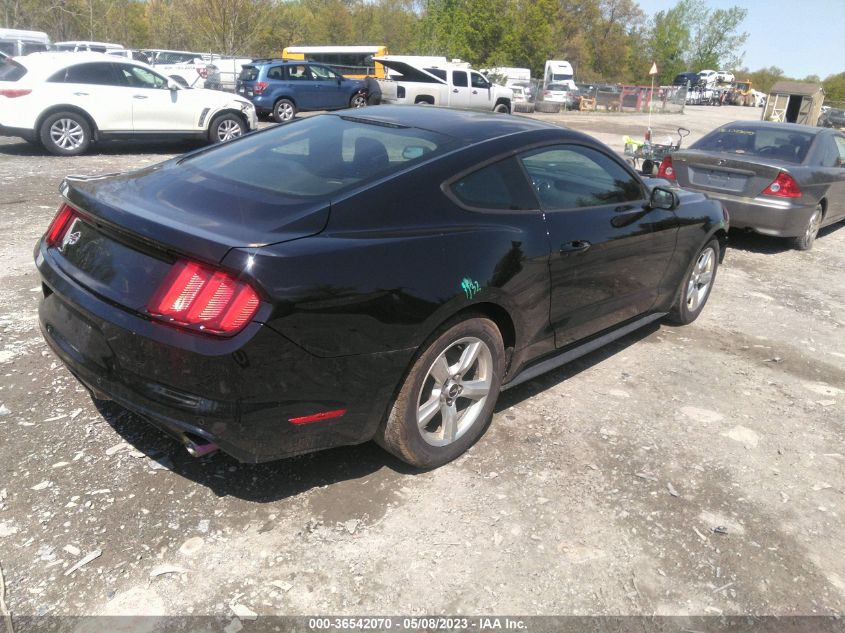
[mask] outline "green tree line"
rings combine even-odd
[[[734,69],[738,79],[751,79],[758,90],[768,90],[774,81],[787,77],[776,67],[752,71],[741,66],[747,34],[743,29],[747,11],[742,8],[712,9],[702,0],[679,0],[672,8],[647,17],[635,0],[0,0],[0,19],[5,27],[46,31],[54,41],[81,39],[118,42],[126,46],[206,51],[232,55],[255,56],[279,55],[286,45],[385,44],[393,54],[442,55],[471,62],[476,67],[505,66],[528,67],[539,77],[546,59],[566,59],[572,62],[580,81],[648,83],[651,64],[657,62],[659,83],[669,83],[676,73],[705,69]],[[823,81],[831,99],[845,101],[845,73],[829,77]]]

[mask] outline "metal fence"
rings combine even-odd
[[[510,87],[514,89],[513,108],[514,112],[535,112],[554,113],[570,111],[642,112],[665,113],[682,113],[686,104],[690,103],[690,95],[686,86],[660,86],[653,89],[649,86],[613,85],[582,85],[576,90],[563,89],[557,90],[555,86],[545,85],[541,80],[533,79],[529,81],[511,83]]]

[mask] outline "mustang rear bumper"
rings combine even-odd
[[[178,438],[186,432],[217,444],[223,451],[244,462],[262,462],[337,446],[369,441],[382,421],[414,350],[332,358],[315,357],[270,328],[254,322],[232,339],[216,340],[148,320],[99,299],[52,266],[41,251],[36,258],[43,281],[43,296],[39,308],[40,326],[47,343],[72,373],[97,396],[106,396]],[[289,420],[339,408],[347,411],[343,416],[305,424],[295,424]]]

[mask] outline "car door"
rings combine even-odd
[[[315,87],[315,94],[317,101],[312,107],[316,109],[333,109],[345,107],[349,104],[345,94],[340,75],[328,67],[312,64],[310,68]]]
[[[128,63],[117,65],[131,89],[133,131],[140,133],[161,132],[178,132],[197,131],[201,111],[208,105],[203,105],[204,92],[188,89],[171,90],[168,86],[168,80],[164,76],[144,67]]]
[[[123,78],[112,63],[107,61],[76,64],[63,69],[53,74],[47,81],[51,86],[51,100],[57,103],[63,103],[79,107],[90,115],[98,130],[105,132],[132,131],[132,99],[130,90]]]
[[[452,70],[452,85],[450,95],[449,106],[460,108],[466,108],[470,107],[470,90],[467,70]]]
[[[832,140],[835,145],[837,157],[835,166],[830,170],[832,179],[830,194],[828,202],[828,216],[826,220],[840,219],[845,217],[845,135],[838,134],[833,135]]]
[[[674,212],[651,208],[647,205],[648,193],[641,181],[616,158],[598,149],[573,143],[548,146],[523,154],[521,160],[535,188],[545,215],[551,247],[550,269],[551,279],[550,319],[557,347],[563,347],[648,311],[656,300],[661,280],[674,252],[678,223]]]
[[[473,109],[486,110],[492,110],[493,106],[492,99],[493,93],[491,84],[484,76],[479,73],[474,71],[470,71],[470,88],[469,107]]]

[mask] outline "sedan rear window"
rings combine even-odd
[[[691,145],[691,149],[719,152],[769,158],[792,163],[802,163],[815,136],[813,133],[777,128],[744,126],[733,124],[718,128]]]
[[[285,195],[299,197],[320,197],[376,179],[454,148],[458,144],[455,139],[431,131],[388,124],[360,117],[329,115],[322,115],[303,119],[271,129],[187,158],[181,163],[211,177],[232,181]]]
[[[0,81],[16,81],[22,78],[27,72],[26,68],[9,58],[0,59]]]

